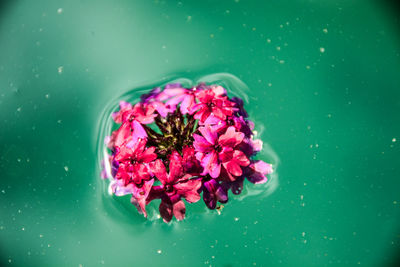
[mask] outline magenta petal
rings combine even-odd
[[[196,152],[200,152],[203,153],[211,151],[212,147],[210,143],[203,137],[197,134],[193,134],[193,136],[195,140],[193,144],[193,145],[196,150]]]
[[[142,138],[142,139],[147,137],[147,134],[143,127],[138,121],[134,120],[132,122],[133,135],[132,135],[134,139]]]
[[[167,223],[171,221],[173,215],[172,210],[172,204],[167,203],[164,201],[163,200],[160,204],[159,209],[160,214],[164,221],[165,222]]]
[[[204,168],[203,174],[210,174],[211,177],[216,178],[219,176],[220,170],[220,165],[218,162],[218,157],[215,151],[213,151],[204,156],[204,157],[201,162],[201,164]]]
[[[184,219],[185,215],[185,211],[186,211],[184,202],[181,200],[173,204],[173,213],[177,220],[180,221]]]
[[[234,161],[231,161],[227,163],[224,163],[224,167],[226,168],[229,173],[235,176],[240,176],[242,175],[242,171],[239,165]]]
[[[210,144],[214,145],[217,139],[217,133],[214,131],[212,131],[211,127],[207,126],[203,127],[199,127],[199,130],[203,136]]]

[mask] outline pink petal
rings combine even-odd
[[[146,204],[146,199],[149,194],[150,191],[154,182],[154,178],[152,180],[144,182],[143,186],[141,188],[135,187],[134,188],[132,195],[131,201],[137,208],[139,212],[139,213],[143,213],[145,217],[147,217],[147,213],[145,208]]]
[[[138,121],[134,120],[132,122],[133,135],[132,135],[134,139],[142,138],[142,139],[147,137],[147,134],[143,127]]]
[[[240,166],[234,161],[229,161],[231,162],[224,163],[224,167],[226,168],[228,172],[235,176],[241,176],[242,174],[242,170]]]
[[[177,95],[170,99],[166,102],[166,105],[172,106],[176,106],[184,100],[185,96],[186,95]]]
[[[263,144],[262,140],[258,139],[254,140],[251,140],[252,146],[255,152],[256,151],[261,151],[263,146]]]
[[[180,221],[184,219],[185,215],[185,211],[186,211],[184,202],[181,200],[173,204],[173,213],[177,220]]]
[[[224,145],[222,146],[234,147],[240,143],[241,143],[244,137],[244,133],[240,132],[236,132],[235,128],[234,126],[230,126],[226,131],[226,133],[220,136],[218,142],[219,140],[219,144]]]
[[[212,131],[211,127],[207,126],[203,127],[199,127],[199,130],[203,136],[210,144],[214,145],[217,139],[217,133],[213,131]]]
[[[255,171],[266,175],[271,173],[273,172],[272,165],[264,162],[265,161],[258,160],[250,166]]]
[[[193,145],[196,150],[196,152],[199,152],[204,153],[208,152],[212,150],[212,146],[211,145],[204,137],[197,134],[193,134],[193,136],[195,140],[193,144]]]
[[[119,129],[113,133],[114,137],[114,146],[120,146],[132,135],[131,132],[130,124],[128,123],[123,123]],[[115,132],[115,136],[114,134]]]
[[[183,100],[180,107],[181,113],[184,114],[190,113],[190,111],[195,102],[194,96],[192,95],[186,95]]]
[[[219,176],[220,170],[220,165],[218,162],[218,157],[215,151],[213,151],[209,153],[202,159],[201,164],[204,168],[203,174],[210,174],[211,177],[216,178]]]
[[[250,163],[250,161],[242,151],[236,150],[235,150],[233,154],[233,158],[235,162],[241,166],[248,166]]]
[[[226,95],[226,90],[221,86],[216,86],[212,87],[212,90],[216,96],[219,96]]]
[[[198,192],[197,192],[199,188],[200,190],[201,184],[201,180],[195,179],[193,179],[186,182],[178,183],[174,185],[174,187],[177,191],[178,194],[182,196],[189,202],[196,202],[201,198]]]

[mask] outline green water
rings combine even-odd
[[[400,90],[400,56],[399,19],[386,2],[361,0],[329,1],[286,0],[276,1],[61,1],[21,1],[2,1],[0,10],[0,264],[8,266],[208,266],[302,266],[351,265],[381,266],[397,264],[400,246]],[[147,221],[121,199],[114,199],[104,194],[105,184],[99,177],[97,146],[102,116],[109,103],[132,89],[176,77],[194,77],[221,72],[234,74],[250,88],[248,109],[253,119],[265,128],[261,136],[279,158],[277,186],[272,194],[249,196],[243,199],[232,197],[220,215],[202,209],[203,203],[187,209],[188,216],[183,222],[167,225],[158,221]]]

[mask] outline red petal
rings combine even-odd
[[[167,174],[166,169],[164,165],[160,159],[158,159],[155,161],[150,163],[150,169],[153,174],[159,179],[162,184],[166,184],[167,182]]]
[[[227,164],[223,166],[226,167],[227,171],[233,175],[236,176],[241,176],[242,174],[242,170],[238,164],[234,161],[229,161],[231,162],[225,163]]]
[[[170,183],[172,183],[183,175],[182,159],[178,152],[177,151],[173,151],[170,156],[169,172],[168,181]]]

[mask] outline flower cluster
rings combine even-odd
[[[185,215],[185,201],[189,203],[197,202],[202,198],[209,209],[217,209],[217,203],[227,203],[229,189],[234,194],[240,194],[245,178],[255,184],[266,183],[268,174],[272,172],[271,165],[260,160],[253,160],[254,156],[262,149],[262,141],[253,139],[253,123],[249,120],[241,99],[236,97],[228,98],[226,90],[221,86],[201,83],[192,88],[185,88],[179,84],[168,84],[163,88],[156,88],[147,94],[142,95],[140,101],[133,105],[121,100],[119,110],[111,115],[113,120],[121,126],[105,139],[110,152],[105,162],[107,166],[103,172],[103,177],[110,179],[110,189],[116,196],[131,195],[131,201],[137,208],[139,212],[147,216],[146,207],[152,200],[160,199],[159,213],[165,222],[169,222],[174,217],[181,221]]]

